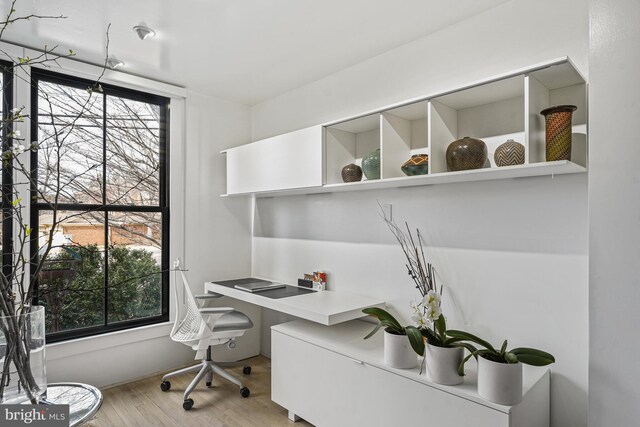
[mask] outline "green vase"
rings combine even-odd
[[[376,179],[380,179],[380,149],[377,149],[372,152],[368,154],[363,158],[362,163],[362,169],[367,179],[372,180]]]

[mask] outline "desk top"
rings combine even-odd
[[[252,293],[234,288],[226,282],[205,282],[205,291],[209,291],[257,305],[304,319],[325,325],[332,325],[363,317],[362,309],[373,306],[384,307],[384,301],[373,297],[328,290],[322,291],[310,291],[305,288],[299,288],[291,286],[286,287],[305,292],[291,296],[273,298],[262,294],[269,292],[275,292],[276,290]]]

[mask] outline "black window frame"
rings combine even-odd
[[[57,205],[57,210],[78,211],[92,210],[106,213],[104,226],[105,234],[104,297],[104,319],[102,325],[86,327],[47,334],[46,339],[48,343],[63,341],[166,322],[169,320],[169,236],[170,232],[169,195],[169,128],[170,98],[100,82],[100,88],[103,98],[103,105],[106,106],[107,96],[113,96],[160,106],[160,139],[159,202],[158,206],[133,205],[118,205],[108,204],[106,188],[107,180],[103,178],[103,199],[101,204],[91,204],[61,203]],[[147,212],[162,214],[161,239],[161,254],[162,300],[161,315],[109,323],[109,291],[108,248],[109,212]],[[96,82],[81,78],[38,68],[31,68],[31,140],[38,141],[38,119],[39,81],[85,89],[96,87]],[[37,195],[38,175],[38,153],[36,149],[31,151],[31,204],[30,221],[34,230],[39,230],[39,213],[43,210],[51,210],[50,205],[39,201]],[[106,179],[107,111],[103,108],[103,175]],[[38,233],[33,233],[31,240],[31,259],[35,261],[39,247]],[[35,262],[30,265],[32,270],[36,267]]]
[[[7,278],[11,275],[13,260],[13,228],[12,211],[9,207],[13,199],[13,167],[10,161],[6,165],[2,165],[1,183],[2,193],[0,200],[0,209],[2,213],[2,258],[3,272]],[[12,149],[13,142],[11,136],[13,129],[13,123],[6,123],[13,107],[13,64],[8,61],[0,60],[0,74],[2,74],[2,121],[7,124],[2,128],[2,153]]]

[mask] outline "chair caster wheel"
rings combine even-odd
[[[164,382],[163,380],[160,386],[161,390],[164,392],[169,391],[171,387],[171,383],[170,382],[165,380]]]
[[[243,387],[240,391],[241,395],[243,398],[247,398],[250,394],[250,390],[246,387]]]
[[[206,382],[206,386],[209,387],[213,386],[212,385],[212,382]]]
[[[188,411],[188,410],[192,409],[194,403],[193,399],[189,398],[189,399],[184,400],[183,405],[183,409]]]
[[[243,366],[243,371],[242,371],[244,375],[250,375],[251,373],[251,366],[245,366],[244,368]]]

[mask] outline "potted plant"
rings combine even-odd
[[[401,326],[394,316],[385,310],[377,307],[371,307],[363,310],[364,313],[377,318],[379,322],[376,326],[364,339],[367,339],[374,335],[380,328],[384,327],[384,360],[387,365],[396,368],[405,369],[414,368],[418,363],[416,355],[424,353],[424,344],[421,332],[414,326]]]
[[[456,385],[463,382],[463,376],[458,373],[458,368],[463,359],[465,343],[459,338],[454,337],[448,334],[445,317],[441,309],[441,295],[431,289],[421,302],[412,306],[414,312],[413,319],[419,326],[422,334],[426,339],[424,358],[427,374],[433,382],[445,385]]]
[[[514,405],[522,401],[522,363],[534,366],[545,366],[555,362],[555,358],[550,354],[538,349],[523,347],[507,350],[507,339],[498,350],[487,341],[467,332],[449,329],[448,334],[452,337],[473,343],[483,348],[477,348],[472,344],[466,343],[470,353],[459,365],[459,374],[464,376],[464,364],[473,356],[478,360],[478,392],[480,396],[492,402],[505,405]]]
[[[438,286],[434,267],[426,259],[423,247],[423,237],[418,228],[414,235],[406,222],[404,229],[399,227],[385,212],[380,205],[381,216],[399,244],[405,256],[407,273],[411,278],[422,299],[420,303],[412,305],[413,314],[412,318],[426,340],[426,351],[422,351],[424,346],[413,345],[414,349],[420,356],[424,356],[426,371],[433,381],[441,384],[452,385],[461,383],[463,379],[457,372],[457,368],[463,357],[465,344],[461,343],[456,339],[447,335],[446,322],[441,307],[441,299],[443,292],[443,285]]]

